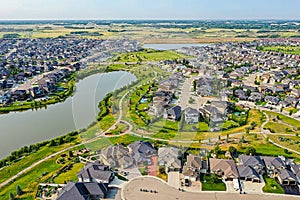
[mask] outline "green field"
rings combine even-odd
[[[81,163],[77,163],[73,165],[71,169],[64,173],[62,173],[57,177],[54,179],[54,183],[60,184],[64,184],[65,182],[72,181],[76,181],[78,180],[77,175],[77,174],[84,166],[85,165]]]
[[[278,52],[286,54],[289,54],[300,55],[300,47],[298,46],[295,47],[291,46],[265,46],[267,47],[262,47],[262,50],[265,51],[271,51]]]
[[[279,120],[294,127],[298,130],[300,130],[300,122],[297,120],[290,117],[286,116],[282,114],[269,111],[265,111],[263,112],[267,113],[271,121],[272,118],[274,118],[278,119],[279,117]]]
[[[122,55],[117,55],[111,59],[111,61],[118,62],[136,62],[153,61],[172,60],[185,58],[186,56],[175,52],[173,51],[159,51],[147,49],[146,50],[137,52],[121,54]]]
[[[41,149],[34,153],[31,153],[30,155],[23,158],[19,161],[2,169],[0,172],[0,182],[2,182],[6,180],[24,169],[30,166],[36,162],[54,153],[64,149],[70,146],[76,144],[74,143],[73,143],[64,144],[64,145],[49,147],[42,147]],[[77,142],[79,141],[78,139]]]
[[[265,129],[269,129],[272,133],[285,133],[289,134],[293,133],[292,129],[291,127],[281,123],[272,122],[268,122],[264,127]]]

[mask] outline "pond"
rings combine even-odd
[[[49,106],[45,109],[41,109],[34,111],[30,110],[22,112],[12,112],[8,114],[0,115],[0,134],[1,138],[0,143],[0,159],[9,155],[11,151],[13,151],[23,146],[36,143],[60,136],[72,131],[87,127],[91,122],[95,120],[98,113],[98,104],[106,95],[106,94],[124,86],[136,80],[136,77],[132,74],[127,72],[119,71],[118,72],[114,72],[92,75],[82,80],[76,84],[76,91],[73,97],[69,98],[64,102]]]

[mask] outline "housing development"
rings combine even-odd
[[[300,196],[300,68],[300,23],[296,21],[250,21],[206,22],[200,21],[141,21],[91,22],[87,21],[41,22],[8,23],[6,28],[0,27],[0,123],[8,139],[1,143],[0,147],[8,141],[13,141],[18,148],[11,152],[3,148],[0,161],[0,199],[33,199],[82,200],[117,199],[131,200],[148,199],[294,199]],[[207,39],[216,28],[218,34],[248,34],[252,37],[231,36],[204,43],[183,40],[199,34]],[[38,130],[42,138],[22,141],[32,136],[29,127]],[[295,35],[283,38],[282,33]],[[45,129],[50,130],[50,135],[44,134]],[[10,128],[5,128],[7,123],[11,123]],[[175,42],[181,38],[183,42]]]

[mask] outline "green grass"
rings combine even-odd
[[[277,133],[287,133],[292,134],[293,132],[291,127],[281,123],[273,122],[269,122],[263,127],[266,129],[273,130],[270,132]],[[292,131],[287,131],[287,130],[291,130]]]
[[[153,61],[172,60],[177,59],[181,59],[186,57],[186,56],[173,51],[159,51],[147,49],[145,49],[145,50],[137,52],[121,54],[122,55],[117,55],[111,59],[111,61],[120,62],[134,62]]]
[[[60,146],[46,147],[42,147],[41,149],[34,153],[32,153],[28,156],[25,157],[19,161],[11,165],[4,168],[0,171],[0,182],[3,182],[19,172],[35,163],[36,162],[60,150],[64,149],[69,146],[71,146],[71,144],[65,144]]]
[[[231,120],[229,120],[225,121],[222,125],[222,129],[226,129],[225,130],[229,129],[233,127],[238,127],[239,125],[239,124]]]
[[[209,125],[207,123],[203,122],[199,122],[198,124],[185,124],[184,129],[183,127],[183,131],[187,131],[188,132],[193,130],[193,127],[196,127],[198,129],[197,132],[207,132],[209,129]]]
[[[214,175],[202,175],[201,173],[200,179],[202,183],[202,191],[226,191],[226,187],[225,183],[222,182],[222,180]]]
[[[24,193],[19,199],[23,199],[30,200],[35,199],[34,197],[39,183],[46,181],[49,178],[54,174],[58,172],[64,166],[56,164],[56,159],[60,156],[57,156],[53,158],[44,162],[30,170],[30,171],[19,177],[16,181],[9,184],[4,187],[1,188],[0,195],[0,199],[9,199],[9,193],[12,192],[16,195],[16,185],[20,185]],[[43,177],[42,174],[45,172],[49,172],[49,174]]]
[[[267,113],[270,119],[270,120],[275,117],[279,116],[279,119],[283,122],[290,125],[295,127],[296,129],[300,129],[300,121],[297,120],[287,116],[283,115],[282,114],[269,111],[265,111],[263,112]]]
[[[255,148],[256,149],[256,153],[257,155],[272,156],[276,156],[281,155],[290,158],[294,158],[294,159],[299,161],[300,157],[298,154],[292,153],[287,153],[281,148],[276,146],[269,142],[263,141],[260,138],[260,136],[257,137],[260,139],[250,141],[248,145],[243,145],[243,147],[242,148],[238,148],[238,150],[240,153],[244,153],[246,152],[246,148],[247,146],[251,146]]]
[[[84,166],[85,165],[81,163],[77,163],[75,164],[74,164],[72,168],[66,172],[61,174],[57,177],[54,179],[54,183],[60,184],[64,184],[65,182],[72,181],[76,181],[78,180],[77,175],[77,174]]]
[[[271,51],[283,53],[287,54],[291,54],[300,55],[300,47],[298,46],[295,47],[291,46],[265,46],[267,47],[263,47],[263,51]]]
[[[275,179],[267,177],[264,177],[265,182],[265,186],[263,188],[263,192],[268,193],[284,194],[284,189],[277,183]]]
[[[269,135],[269,138],[273,141],[277,143],[290,149],[292,149],[296,151],[300,151],[300,138],[296,136],[291,136],[279,135],[281,136],[275,135]],[[278,139],[281,138],[281,140]]]

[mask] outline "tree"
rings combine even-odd
[[[247,155],[255,155],[256,151],[255,148],[250,146],[251,147],[247,147],[246,152]]]
[[[64,143],[63,137],[60,137],[59,140],[59,145],[65,144]]]
[[[21,189],[20,185],[17,185],[16,189],[17,195],[22,195],[23,193],[22,189]]]
[[[235,147],[231,146],[229,148],[229,153],[230,151],[231,155],[235,155],[237,153],[237,149]]]
[[[197,83],[196,81],[193,81],[193,85],[194,91],[196,91],[196,87]]]
[[[226,143],[230,142],[229,141],[229,134],[227,134],[226,137]]]
[[[214,152],[217,156],[221,154],[222,152],[221,148],[220,148],[218,144],[214,149]]]
[[[244,136],[242,136],[241,141],[243,144],[245,141]]]
[[[71,151],[69,151],[68,155],[69,153],[69,157],[73,157],[73,152]]]
[[[13,193],[11,192],[10,191],[9,196],[10,200],[15,200],[15,197]]]
[[[54,139],[50,141],[49,146],[51,147],[52,146],[56,146],[56,144],[54,140]]]

